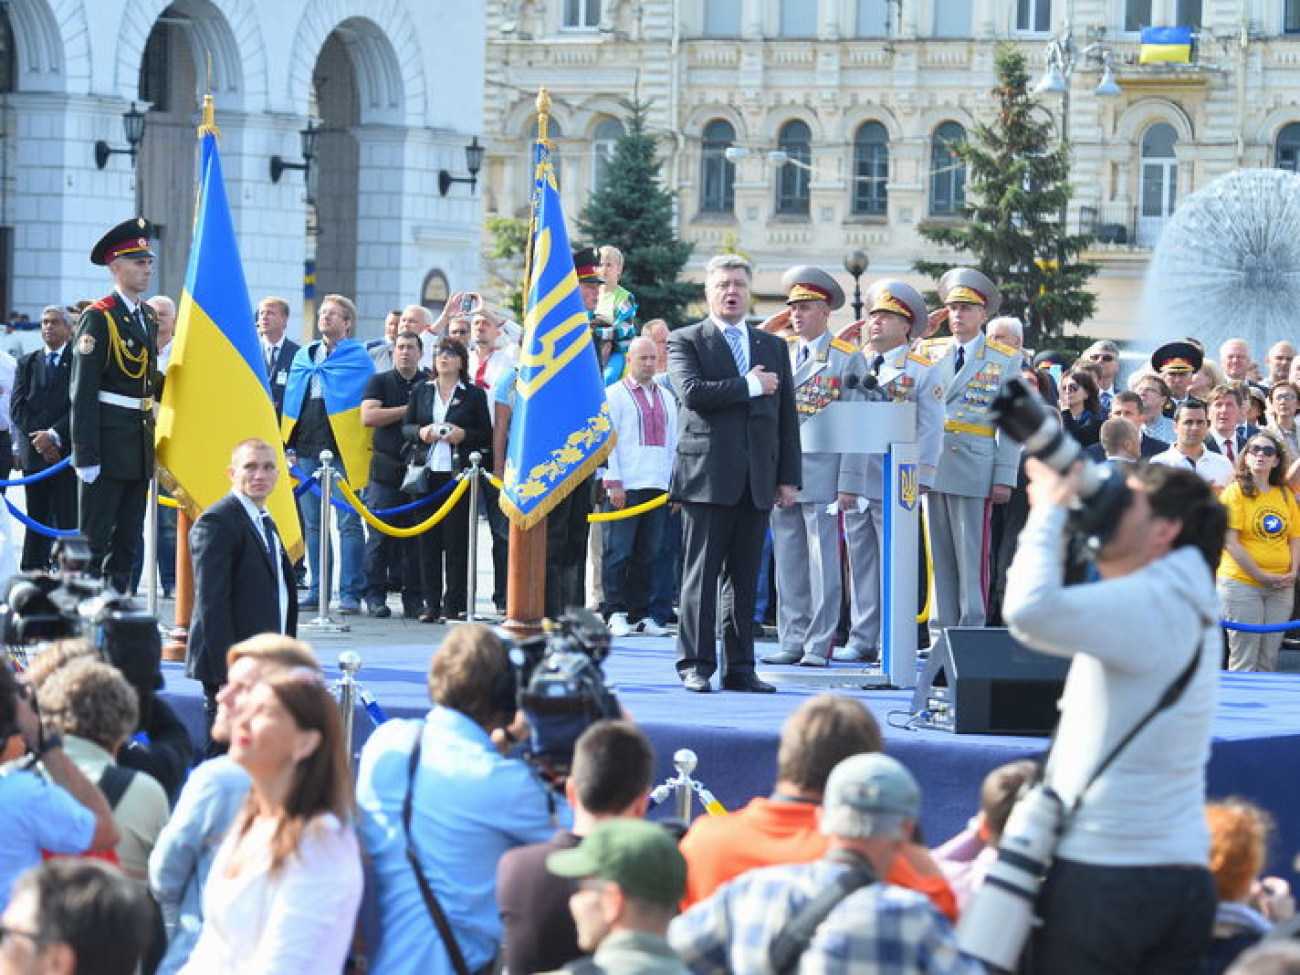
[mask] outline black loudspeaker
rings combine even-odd
[[[1053,732],[1059,717],[1058,706],[1070,660],[1031,651],[1014,639],[1006,628],[951,628],[934,645],[913,697],[911,709],[914,726],[967,734],[1043,736]]]

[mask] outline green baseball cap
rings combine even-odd
[[[576,848],[550,853],[546,861],[547,868],[557,876],[574,878],[597,877],[616,883],[628,894],[653,903],[672,905],[679,903],[685,892],[686,864],[672,836],[661,826],[644,820],[616,818],[602,821]]]

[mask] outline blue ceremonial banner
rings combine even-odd
[[[589,318],[579,290],[544,124],[538,141],[526,287],[524,328],[500,503],[503,511],[521,528],[530,528],[566,497],[607,456],[614,443],[598,358],[591,337]]]

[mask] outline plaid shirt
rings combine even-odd
[[[819,927],[795,970],[803,975],[914,975],[919,972],[940,975],[984,975],[984,966],[960,953],[950,926],[922,895],[892,885],[876,883],[856,891],[840,902]],[[688,967],[697,975],[736,973],[763,975],[772,972],[768,959],[769,946],[795,914],[848,867],[842,862],[826,859],[807,864],[784,865],[749,871],[672,921],[668,939]]]

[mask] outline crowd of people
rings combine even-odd
[[[755,641],[770,610],[777,643],[766,665],[811,667],[881,658],[885,469],[880,456],[802,451],[799,427],[836,402],[856,399],[916,404],[915,489],[928,514],[933,594],[929,633],[1004,623],[1031,650],[1072,658],[1059,728],[1046,759],[994,769],[971,802],[971,826],[952,838],[919,835],[924,796],[860,700],[827,694],[804,701],[782,727],[772,791],[729,815],[682,823],[646,821],[655,750],[631,719],[594,721],[577,740],[567,778],[546,778],[524,753],[517,666],[494,631],[471,622],[449,629],[428,663],[428,715],[385,722],[367,739],[353,774],[338,709],[310,646],[295,639],[297,615],[335,598],[320,570],[318,505],[301,503],[307,564],[294,566],[266,505],[284,471],[276,444],[254,438],[230,446],[230,495],[204,512],[190,534],[196,593],[186,671],[204,686],[207,745],[193,770],[188,734],[158,696],[158,640],[121,637],[122,652],[71,639],[42,649],[22,675],[0,665],[1,803],[12,825],[0,847],[0,971],[244,973],[371,972],[983,972],[988,958],[961,919],[988,920],[987,890],[1003,890],[998,844],[1023,830],[1018,801],[1038,789],[1060,811],[1021,965],[1035,975],[1117,972],[1298,972],[1291,893],[1281,879],[1263,876],[1269,814],[1242,800],[1206,801],[1205,780],[1218,670],[1276,670],[1282,632],[1256,632],[1294,618],[1300,539],[1294,350],[1279,342],[1256,367],[1243,340],[1224,342],[1216,365],[1193,340],[1165,344],[1121,386],[1119,347],[1099,340],[1079,356],[1025,351],[1022,323],[1001,316],[998,285],[974,268],[954,268],[939,279],[936,310],[907,282],[883,278],[867,288],[864,320],[831,328],[846,295],[830,273],[804,264],[783,275],[786,310],[751,326],[753,266],[734,253],[707,262],[704,321],[674,329],[657,319],[635,328],[636,298],[621,285],[622,254],[610,246],[573,253],[617,437],[606,463],[549,515],[545,612],[586,604],[600,609],[616,639],[676,634],[678,680],[689,693],[774,691],[756,672]],[[445,494],[471,460],[500,475],[508,449],[521,330],[466,290],[435,315],[419,304],[387,313],[382,339],[358,341],[358,309],[346,295],[325,295],[316,308],[317,339],[300,347],[287,337],[290,303],[273,295],[257,303],[259,345],[291,468],[310,477],[325,450],[375,510]],[[71,455],[71,469],[28,488],[35,520],[88,532],[93,570],[127,592],[139,577],[141,471],[152,466],[152,401],[164,376],[175,304],[147,294],[153,261],[148,224],[131,220],[108,232],[91,255],[111,273],[115,292],[72,317],[54,305],[41,314],[42,348],[16,362],[10,409],[23,469],[38,472]],[[355,511],[338,513],[338,610],[430,622],[469,620],[467,540],[480,515],[463,503],[418,539],[365,531]],[[1063,551],[1080,476],[1030,459],[996,424],[992,402],[1005,380],[1023,378],[1094,460],[1116,465],[1125,493],[1079,584],[1067,584]],[[492,540],[493,604],[506,611],[508,528],[490,485],[482,494]],[[667,493],[671,503],[590,530],[588,513],[634,508]],[[34,530],[23,547],[23,569],[48,568],[49,544]],[[1104,614],[1127,640],[1091,625]],[[1249,628],[1222,633],[1219,615]]]

